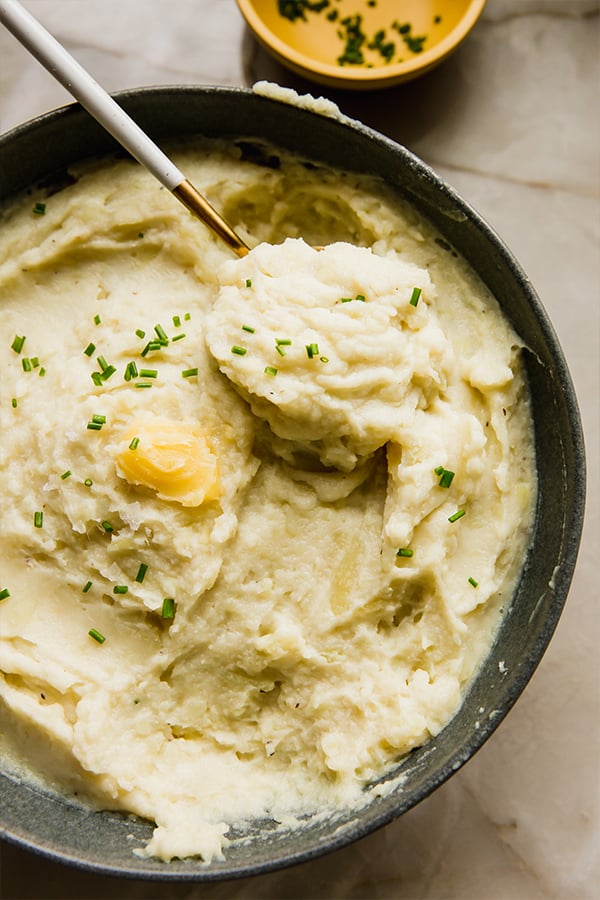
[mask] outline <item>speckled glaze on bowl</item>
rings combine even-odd
[[[168,87],[137,90],[116,95],[120,103],[159,143],[199,135],[237,140],[264,139],[310,159],[354,171],[379,175],[435,224],[448,251],[462,253],[488,286],[528,348],[525,354],[532,395],[538,460],[539,494],[534,536],[513,601],[502,622],[495,643],[468,692],[461,710],[441,733],[399,763],[394,773],[407,772],[405,784],[356,812],[311,821],[295,832],[277,831],[271,821],[258,822],[227,850],[226,859],[206,866],[194,859],[166,863],[136,857],[131,850],[151,837],[151,824],[109,812],[93,812],[39,791],[13,778],[0,766],[0,836],[53,859],[100,872],[140,878],[177,881],[209,881],[257,874],[309,859],[357,840],[415,806],[463,765],[491,735],[523,691],[549,643],[565,602],[578,552],[584,511],[585,463],[581,423],[571,379],[553,328],[525,273],[495,233],[452,189],[406,149],[359,123],[327,117],[241,89],[223,88]],[[33,120],[0,137],[0,203],[33,184],[59,185],[70,162],[114,152],[117,145],[76,103]]]

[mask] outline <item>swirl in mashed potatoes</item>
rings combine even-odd
[[[491,643],[502,603],[508,602],[529,538],[535,495],[535,467],[527,391],[516,337],[479,281],[414,212],[372,180],[267,154],[259,166],[238,149],[213,144],[179,151],[177,162],[239,231],[262,243],[243,260],[231,260],[226,250],[132,162],[112,161],[73,172],[73,182],[49,197],[27,197],[5,212],[0,223],[0,492],[0,714],[5,752],[56,790],[150,819],[157,827],[144,853],[167,859],[196,855],[208,862],[223,855],[229,827],[267,815],[278,821],[361,803],[365,789],[404,754],[439,732],[459,708],[466,688]]]

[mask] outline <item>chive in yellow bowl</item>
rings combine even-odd
[[[438,65],[464,40],[476,23],[485,5],[485,0],[237,0],[241,12],[255,37],[277,61],[297,74],[326,86],[359,90],[366,90],[387,87],[415,78]]]

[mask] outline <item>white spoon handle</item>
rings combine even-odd
[[[0,21],[26,48],[137,161],[146,168],[194,214],[202,220],[241,257],[249,251],[246,245],[175,165],[128,115],[44,27],[16,0],[0,0]]]
[[[126,113],[44,27],[16,0],[0,0],[0,20],[6,27],[29,51],[81,104],[120,143],[168,189],[173,190],[185,177],[178,169]]]

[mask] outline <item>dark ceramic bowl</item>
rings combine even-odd
[[[527,346],[526,359],[532,394],[538,457],[539,497],[533,539],[512,603],[503,620],[496,641],[470,689],[459,713],[438,736],[410,754],[395,770],[409,773],[405,785],[357,812],[345,813],[326,821],[308,822],[302,830],[280,834],[269,821],[257,823],[246,840],[230,847],[225,861],[205,866],[194,860],[162,862],[138,858],[132,852],[131,833],[139,846],[151,836],[152,825],[113,813],[88,811],[25,785],[0,769],[0,836],[60,861],[103,872],[144,878],[206,881],[259,873],[305,860],[346,845],[394,819],[418,803],[459,769],[489,738],[525,688],[549,643],[564,604],[578,552],[584,507],[585,467],[581,424],[571,379],[553,328],[525,273],[489,226],[433,172],[401,146],[360,124],[338,121],[240,89],[169,87],[121,93],[118,101],[159,142],[199,134],[224,138],[261,138],[314,160],[355,171],[379,175],[432,221],[448,244],[465,257],[480,275]],[[115,151],[114,141],[76,104],[27,123],[0,138],[0,201],[41,181],[59,185],[65,168],[74,161]]]

